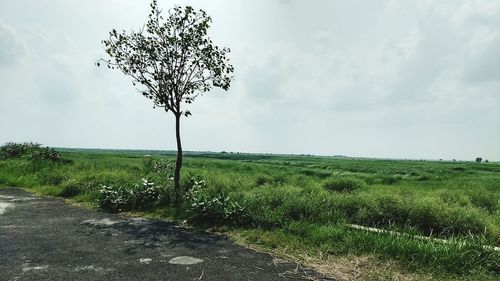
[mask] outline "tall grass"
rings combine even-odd
[[[217,225],[233,226],[253,241],[276,247],[297,247],[336,255],[359,254],[374,254],[382,258],[398,260],[413,270],[423,270],[428,267],[440,272],[465,275],[478,271],[499,274],[499,253],[482,246],[500,245],[500,164],[488,163],[401,161],[312,157],[229,154],[198,155],[186,156],[182,182],[184,187],[192,193],[182,206],[168,216]],[[168,177],[154,172],[154,163],[145,159],[142,152],[123,153],[111,152],[78,152],[64,151],[61,157],[71,159],[74,163],[64,163],[19,159],[0,161],[0,185],[34,188],[55,196],[74,197],[85,202],[98,200],[101,185],[126,188],[145,178],[162,186],[169,186]],[[398,236],[365,232],[347,227],[345,223],[350,223],[396,230],[400,232],[449,239],[450,243],[443,244],[430,241],[415,240],[409,235]],[[172,210],[167,199],[151,207]],[[154,159],[173,159],[171,155],[153,155]],[[193,189],[193,182],[203,180],[204,184]]]

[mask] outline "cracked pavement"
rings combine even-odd
[[[260,280],[264,281],[281,280],[326,280],[313,271],[302,269],[299,265],[275,259],[267,254],[259,253],[235,244],[226,237],[202,232],[195,232],[163,221],[124,217],[120,215],[79,208],[65,204],[63,199],[37,196],[17,188],[1,188],[0,193],[0,280],[121,280]]]

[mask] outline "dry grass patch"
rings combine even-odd
[[[369,255],[359,256],[335,256],[324,254],[320,252],[312,254],[295,249],[285,248],[271,248],[264,245],[258,245],[249,241],[243,236],[236,232],[231,231],[223,234],[228,235],[238,244],[257,251],[270,254],[274,257],[276,263],[285,261],[297,263],[298,265],[294,273],[300,272],[305,280],[318,280],[306,273],[310,270],[316,271],[325,277],[340,281],[349,281],[353,280],[360,281],[389,280],[394,281],[415,281],[438,280],[429,274],[409,272],[395,261],[382,260],[374,256]],[[287,272],[284,273],[285,277]]]
[[[341,257],[327,256],[313,257],[305,255],[302,255],[300,260],[304,265],[313,269],[327,277],[340,281],[349,280],[390,280],[395,281],[432,280],[431,276],[406,272],[396,262],[390,261],[383,261],[373,256],[353,256]]]

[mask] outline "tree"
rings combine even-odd
[[[167,112],[171,112],[175,117],[175,122],[177,154],[174,176],[175,201],[180,200],[180,175],[183,157],[180,130],[181,115],[187,117],[192,113],[184,108],[184,104],[190,104],[201,94],[217,87],[227,91],[230,86],[234,69],[227,56],[231,50],[215,46],[207,34],[212,19],[202,10],[195,11],[191,6],[183,7],[177,6],[169,10],[165,20],[156,0],[152,0],[150,13],[146,24],[141,30],[128,33],[124,31],[118,33],[114,28],[109,35],[109,39],[102,41],[110,58],[106,60],[102,59],[96,64],[100,67],[100,61],[112,69],[116,69],[133,78],[133,84],[141,94],[153,102],[153,107],[163,108]]]
[[[478,163],[481,163],[483,159],[481,157],[477,157],[475,161]]]

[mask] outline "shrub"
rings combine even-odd
[[[331,191],[342,192],[350,192],[358,190],[364,187],[365,185],[366,184],[362,181],[354,178],[343,177],[339,177],[341,178],[329,178],[323,181],[322,186],[326,189]]]
[[[8,142],[0,148],[0,158],[3,159],[18,158],[22,156],[25,152],[26,150],[26,146],[22,144],[17,144],[12,142]]]
[[[99,189],[98,206],[108,211],[115,212],[127,210],[131,207],[131,198],[132,196],[129,190],[125,188],[116,188],[109,186],[104,185]]]
[[[191,189],[188,191],[187,196],[189,203],[189,211],[195,215],[195,217],[208,219],[217,222],[225,221],[230,222],[238,222],[242,220],[242,214],[245,208],[244,207],[245,202],[239,202],[233,199],[223,191],[219,190],[212,190],[207,187],[204,181],[195,181]]]
[[[9,142],[0,148],[0,159],[10,159],[21,158],[23,157],[29,160],[35,161],[42,160],[58,161],[61,160],[61,156],[59,152],[52,148],[47,147],[43,147],[39,144],[30,142],[31,143],[17,143]]]
[[[28,154],[26,156],[27,159],[34,161],[46,160],[53,161],[57,161],[61,160],[61,156],[59,152],[52,148],[46,147],[37,147],[35,148],[30,150]]]
[[[146,179],[142,179],[142,183],[127,187],[121,187],[115,188],[111,186],[102,185],[99,190],[98,205],[102,208],[113,212],[137,209],[145,209],[151,206],[160,199],[165,193],[161,186],[156,186],[154,183],[150,182]]]
[[[141,209],[149,207],[153,203],[158,200],[162,198],[163,193],[163,189],[161,186],[157,186],[152,182],[150,182],[146,179],[142,179],[142,184],[136,185],[132,188],[133,194],[134,208]]]

